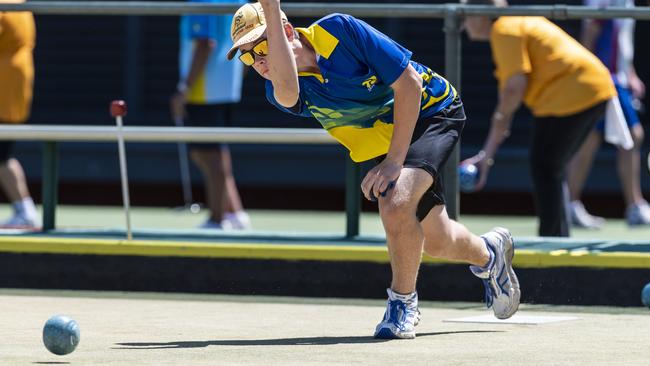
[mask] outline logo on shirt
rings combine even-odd
[[[369,93],[373,88],[374,86],[377,82],[377,77],[373,75],[369,78],[363,81],[362,84],[364,86],[368,89]]]

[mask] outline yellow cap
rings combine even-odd
[[[240,46],[258,40],[264,33],[266,29],[266,22],[264,13],[261,4],[259,3],[247,4],[240,7],[236,12],[233,19],[231,27],[231,38],[234,43],[226,56],[230,61]],[[285,13],[280,11],[282,23],[284,24],[289,23]]]

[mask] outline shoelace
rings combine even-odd
[[[399,330],[405,330],[403,325],[406,321],[409,313],[407,303],[399,300],[391,300],[389,306],[390,310],[389,315],[389,319],[393,319],[395,324],[401,329]],[[401,317],[399,312],[399,311],[401,311]]]

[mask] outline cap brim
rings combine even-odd
[[[257,27],[252,30],[239,39],[237,42],[235,42],[227,54],[227,59],[230,60],[234,57],[240,46],[253,42],[259,39],[264,33],[266,29],[266,24]]]

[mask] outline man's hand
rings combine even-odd
[[[186,113],[185,107],[186,103],[186,96],[184,92],[177,91],[179,92],[174,93],[170,99],[170,108],[171,114],[174,120],[182,119],[185,117]]]
[[[361,188],[364,195],[369,201],[375,201],[378,197],[386,195],[387,191],[393,187],[401,172],[402,164],[385,159],[382,162],[370,170],[366,175],[361,184]]]
[[[646,89],[646,87],[642,80],[634,73],[629,75],[629,86],[632,93],[635,98],[642,99],[645,97]]]
[[[493,164],[492,159],[488,159],[484,151],[480,151],[477,155],[471,157],[461,162],[460,165],[470,164],[474,164],[478,169],[479,179],[475,187],[475,191],[479,191],[483,189],[487,181],[487,178],[490,168]]]

